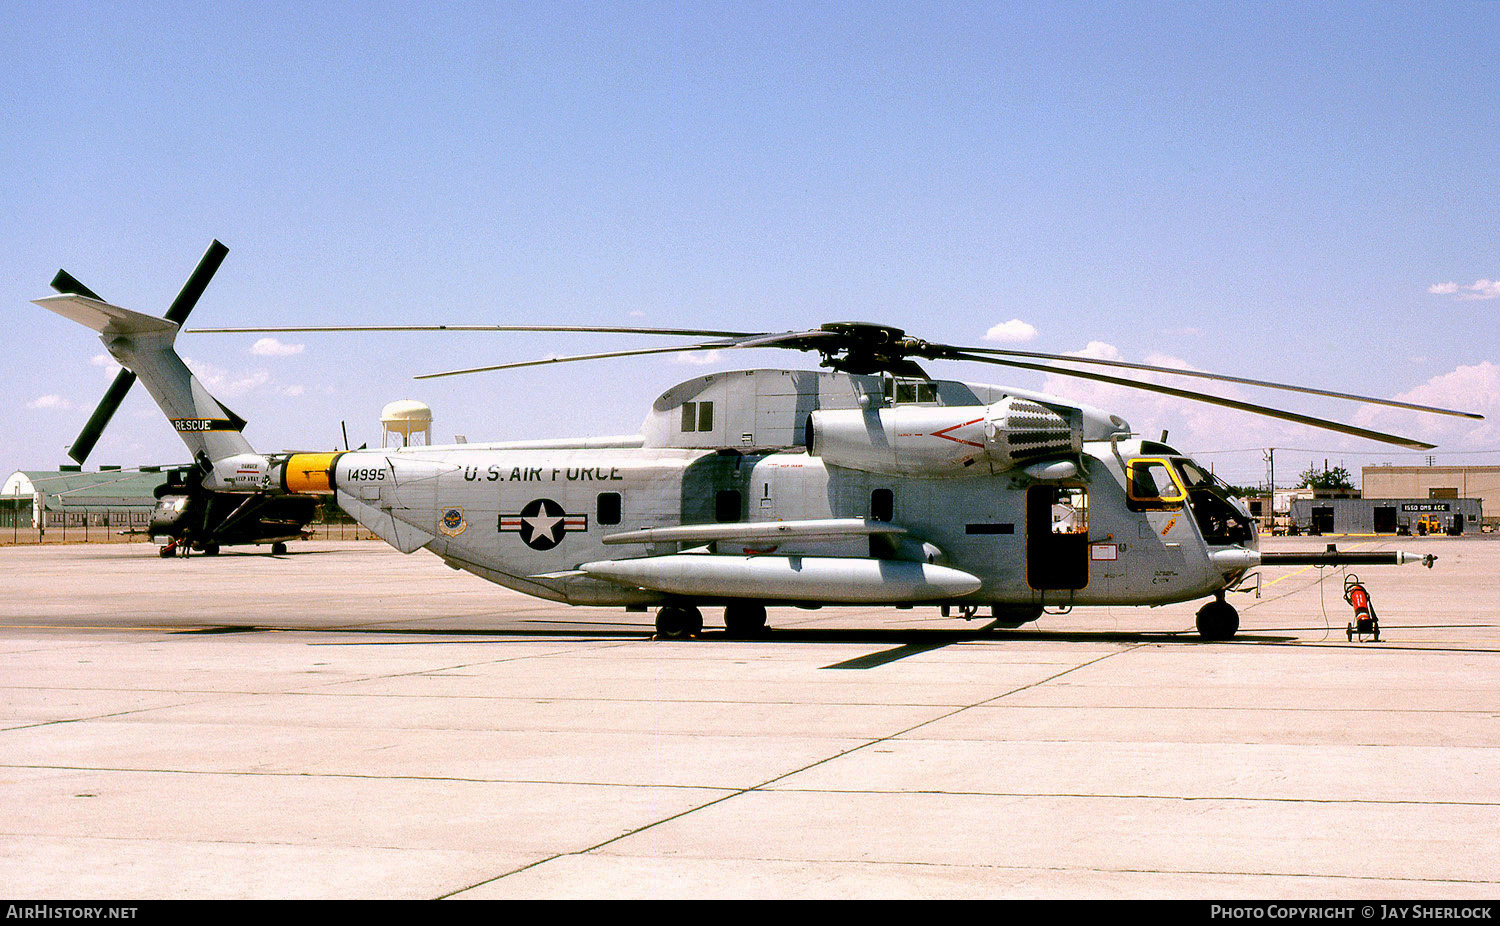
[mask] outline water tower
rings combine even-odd
[[[420,436],[422,444],[431,445],[432,413],[430,407],[421,402],[413,400],[400,400],[388,404],[382,409],[381,422],[383,427],[382,440],[382,448],[386,447],[391,435],[401,435],[401,446],[411,446],[413,436]]]

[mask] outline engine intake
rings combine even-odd
[[[1044,405],[1034,400],[1012,396],[988,406],[900,406],[875,410],[818,410],[809,417],[809,450],[831,465],[888,475],[946,476],[987,475],[1043,459],[1079,454],[1083,444],[1083,416],[1081,410]]]

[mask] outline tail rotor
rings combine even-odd
[[[107,425],[136,381],[137,373],[122,368],[67,453],[76,463],[83,464]],[[171,305],[164,318],[180,326],[191,312],[228,253],[228,248],[215,239],[209,247]],[[104,302],[102,298],[64,270],[59,270],[50,286],[61,294],[73,294]]]

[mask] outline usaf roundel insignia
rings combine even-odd
[[[518,514],[500,514],[498,527],[501,532],[518,532],[523,542],[533,549],[541,551],[549,550],[557,546],[568,532],[585,531],[589,528],[587,515],[570,515],[557,503],[551,499],[543,498],[534,500],[525,505]]]
[[[450,507],[444,509],[440,520],[439,527],[440,532],[451,537],[455,537],[463,533],[468,528],[464,515],[464,509],[460,507]]]

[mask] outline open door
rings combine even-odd
[[[1027,490],[1027,582],[1034,590],[1081,589],[1087,585],[1089,556],[1088,535],[1088,498],[1086,488],[1081,486],[1034,485]]]

